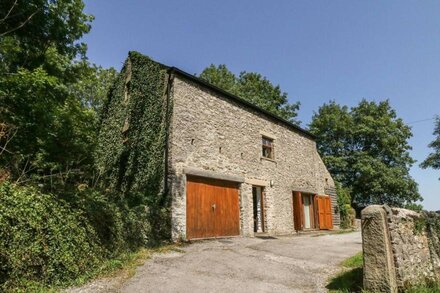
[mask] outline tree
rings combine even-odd
[[[362,207],[369,204],[388,204],[394,206],[402,206],[422,199],[418,191],[417,184],[409,174],[409,169],[415,161],[409,155],[410,146],[407,141],[412,135],[411,130],[396,114],[387,101],[377,103],[362,100],[357,106],[349,109],[345,106],[340,106],[333,101],[320,107],[313,117],[309,130],[317,136],[318,149],[330,171],[336,180],[351,191],[353,206]]]
[[[4,0],[0,2],[0,36],[1,58],[3,62],[8,62],[10,67],[9,70],[14,71],[20,67],[31,69],[36,68],[44,64],[46,70],[50,70],[52,64],[46,59],[52,57],[46,53],[50,50],[52,55],[56,53],[65,58],[71,60],[79,56],[84,58],[86,51],[86,45],[78,41],[82,36],[90,31],[90,23],[94,17],[83,12],[84,4],[82,0]]]
[[[0,137],[0,170],[0,177],[8,177],[18,182],[38,181],[43,183],[47,181],[53,186],[53,178],[64,184],[73,173],[83,176],[93,163],[92,154],[95,142],[98,123],[97,113],[104,101],[108,87],[115,75],[114,69],[106,70],[89,63],[85,57],[86,45],[79,42],[80,38],[90,30],[90,23],[94,17],[83,13],[84,3],[80,0],[7,0],[0,3],[0,123],[5,130]]]
[[[281,91],[279,85],[275,86],[265,77],[258,73],[242,71],[237,78],[225,65],[214,66],[216,65],[211,65],[204,69],[200,75],[200,77],[211,84],[240,97],[270,112],[294,123],[298,124],[300,123],[296,120],[299,103],[289,103],[287,93]]]
[[[435,122],[435,126],[433,134],[437,137],[429,144],[429,147],[433,149],[433,152],[429,154],[427,158],[421,163],[421,167],[425,169],[427,168],[440,169],[440,117],[438,116],[437,115]]]

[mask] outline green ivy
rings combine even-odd
[[[145,237],[152,241],[170,236],[169,196],[164,189],[165,163],[165,154],[170,108],[166,94],[167,71],[166,67],[137,52],[130,52],[122,70],[110,92],[108,101],[103,110],[96,160],[99,169],[102,174],[106,187],[117,200],[125,202],[129,207],[147,215],[151,230]]]
[[[420,218],[416,218],[414,221],[414,234],[419,235],[425,232],[427,224],[427,223],[425,218],[422,213],[422,215]]]
[[[0,291],[5,291],[11,288],[16,288],[21,286],[25,283],[33,282],[56,285],[66,283],[97,267],[105,255],[105,251],[99,244],[99,237],[93,228],[80,210],[71,209],[68,203],[51,194],[45,194],[32,187],[18,186],[5,182],[0,185]]]
[[[422,211],[421,215],[425,224],[424,228],[427,233],[429,243],[429,247],[431,252],[431,256],[435,255],[440,256],[440,216],[436,212],[432,212]]]

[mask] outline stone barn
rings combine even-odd
[[[144,74],[150,74],[149,68],[159,68],[162,75],[155,77],[161,84],[162,93],[154,105],[162,105],[166,116],[163,155],[163,189],[170,195],[171,233],[173,239],[194,239],[218,237],[292,234],[301,231],[338,228],[339,220],[334,183],[317,151],[314,135],[294,124],[177,68],[163,65],[132,51],[121,72],[126,84],[123,95],[112,97],[123,101],[130,99],[130,83]],[[121,139],[125,144],[124,135],[136,121],[127,120],[120,124]],[[130,59],[134,57],[143,59],[148,65],[138,69]],[[145,130],[146,135],[156,135]],[[159,121],[164,117],[155,117]],[[149,111],[148,106],[142,111]],[[143,89],[145,96],[148,90]]]

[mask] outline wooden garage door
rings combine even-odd
[[[187,179],[187,219],[186,223],[187,227],[187,239],[228,236],[234,236],[239,235],[239,199],[238,184],[231,182],[220,180],[188,176]]]
[[[316,196],[315,199],[317,203],[318,214],[319,222],[319,228],[322,229],[329,230],[333,229],[332,215],[331,200],[329,196]]]

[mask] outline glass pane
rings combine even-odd
[[[310,198],[309,196],[305,196],[303,197],[304,205],[304,219],[305,219],[304,223],[304,227],[305,229],[309,229],[311,228],[310,213]]]

